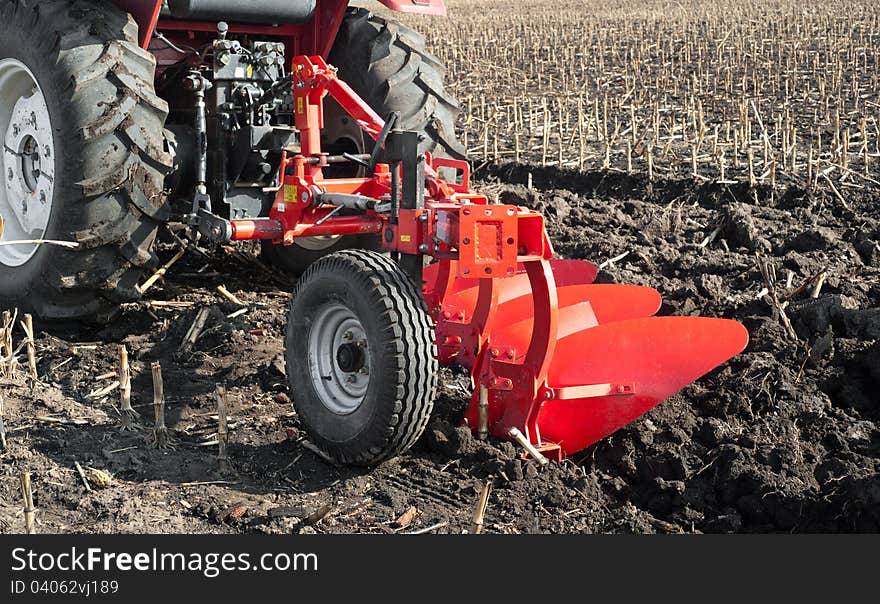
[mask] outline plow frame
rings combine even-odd
[[[298,56],[293,59],[295,117],[301,148],[284,150],[275,199],[268,217],[224,222],[219,216],[210,216],[210,237],[219,241],[268,240],[278,245],[291,245],[297,237],[376,233],[384,246],[423,288],[424,299],[435,324],[440,363],[471,366],[475,394],[465,420],[475,432],[505,437],[514,426],[549,456],[561,458],[559,446],[541,441],[537,423],[547,390],[546,379],[556,341],[558,306],[554,276],[549,260],[554,256],[541,214],[519,206],[494,204],[470,189],[469,163],[417,153],[416,133],[396,130],[365,103],[320,56]],[[384,149],[388,163],[376,163],[371,175],[355,178],[326,178],[323,171],[334,162],[365,160],[357,157],[332,157],[321,151],[320,134],[323,123],[323,100],[329,94]],[[498,303],[497,279],[526,273],[534,299],[534,330],[528,350],[500,351],[491,347],[489,335]],[[446,310],[444,300],[458,279],[476,280],[479,291],[473,312]],[[426,282],[422,272],[425,256],[436,261],[437,277]],[[337,200],[361,200],[364,209],[347,208],[342,216]],[[442,179],[440,170],[456,171],[455,182]]]
[[[541,441],[537,425],[548,368],[555,347],[558,310],[553,272],[548,262],[554,253],[541,214],[521,207],[494,204],[470,189],[470,164],[418,153],[417,133],[396,131],[347,85],[325,61],[348,7],[348,0],[319,0],[312,20],[303,24],[258,25],[229,23],[230,34],[267,36],[284,41],[294,74],[295,125],[300,134],[300,149],[283,149],[275,200],[267,217],[231,221],[203,209],[198,213],[199,231],[214,241],[268,240],[279,245],[290,245],[299,237],[375,234],[417,283],[424,283],[424,297],[436,327],[436,340],[440,363],[463,365],[471,369],[475,395],[465,420],[481,437],[490,432],[505,439],[511,426],[519,428],[535,445],[553,454],[560,448]],[[384,151],[388,162],[371,165],[368,176],[357,178],[325,178],[323,171],[331,164],[352,159],[322,153],[323,101],[329,94]],[[496,351],[488,341],[499,297],[495,279],[511,276],[525,271],[534,293],[534,334],[527,351]],[[112,0],[139,22],[141,46],[157,55],[157,73],[180,59],[172,50],[151,43],[157,30],[177,44],[196,46],[216,36],[216,23],[162,18],[160,0]],[[445,297],[457,279],[475,279],[480,285],[474,310],[444,310]],[[382,0],[383,4],[396,11],[443,16],[446,12],[444,0]],[[422,270],[425,256],[437,262],[437,278],[425,284]],[[359,200],[366,206],[353,211],[322,200]],[[454,183],[440,178],[439,171],[457,173]]]

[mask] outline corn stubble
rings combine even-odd
[[[478,162],[521,162],[572,169],[646,173],[653,178],[691,178],[699,182],[747,183],[753,186],[827,188],[831,182],[856,187],[880,183],[876,166],[880,157],[880,85],[880,11],[872,0],[846,2],[730,0],[709,3],[698,0],[621,0],[558,2],[535,0],[512,3],[500,0],[449,0],[450,20],[409,19],[427,36],[429,46],[450,69],[446,79],[463,105],[460,127],[471,158]]]

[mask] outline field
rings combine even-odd
[[[370,472],[333,466],[307,447],[284,382],[282,349],[289,282],[261,265],[250,248],[222,249],[212,256],[189,253],[109,327],[37,326],[35,342],[39,380],[31,386],[23,368],[0,379],[7,447],[0,454],[0,533],[23,530],[19,472],[32,472],[38,532],[300,532],[460,532],[468,528],[481,488],[492,482],[484,532],[875,532],[880,530],[880,31],[880,9],[874,1],[654,1],[449,0],[449,20],[408,17],[448,68],[448,84],[462,102],[461,136],[478,171],[477,188],[499,201],[542,209],[559,256],[592,260],[601,266],[600,281],[651,285],[666,300],[660,314],[717,316],[743,321],[752,336],[748,350],[628,427],[563,463],[543,468],[520,460],[511,443],[477,441],[457,423],[470,391],[466,376],[444,369],[436,416],[416,448]],[[139,430],[121,431],[114,382],[120,343],[129,350]],[[171,448],[151,448],[151,363],[163,366]],[[218,470],[215,391],[226,384],[230,417],[229,469]],[[181,344],[202,310],[207,317],[203,335],[190,348]],[[242,306],[216,292],[221,284],[239,298]],[[78,462],[91,479],[87,492],[75,466]],[[91,467],[113,477],[105,489]]]

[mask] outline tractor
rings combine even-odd
[[[77,249],[36,244],[0,245],[0,306],[23,308],[43,320],[111,321],[120,304],[139,299],[141,281],[159,265],[155,247],[160,231],[179,241],[222,245],[258,240],[265,260],[295,276],[285,340],[286,371],[297,413],[316,445],[340,463],[370,466],[402,453],[416,442],[430,419],[441,365],[459,365],[468,370],[474,391],[463,421],[481,437],[519,437],[543,456],[558,460],[606,437],[744,349],[749,335],[739,322],[703,317],[655,317],[662,300],[653,288],[595,283],[597,268],[588,261],[556,259],[541,214],[527,208],[493,203],[471,188],[471,170],[454,132],[459,105],[444,89],[444,66],[426,50],[424,38],[401,24],[343,0],[0,0],[0,213],[5,221],[4,241],[75,241]],[[390,10],[445,16],[444,0],[381,0]]]

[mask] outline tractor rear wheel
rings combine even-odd
[[[440,60],[426,50],[424,36],[394,20],[378,16],[363,8],[350,8],[342,24],[328,61],[338,68],[339,77],[348,84],[383,118],[395,111],[401,114],[400,129],[420,132],[425,136],[419,151],[464,160],[467,152],[455,137],[455,125],[460,109],[457,101],[444,88],[445,69]],[[339,137],[333,138],[334,131],[345,132],[358,127],[349,120],[344,124],[334,123],[332,110],[325,117],[325,134],[330,145],[341,145]],[[365,144],[352,135],[352,143]],[[366,146],[372,149],[372,141],[367,141]]]
[[[350,8],[342,24],[329,58],[330,63],[338,68],[340,78],[347,83],[383,118],[396,111],[401,114],[400,128],[419,132],[425,136],[419,151],[427,151],[439,156],[464,159],[467,154],[455,137],[455,122],[460,111],[458,103],[445,89],[443,83],[445,70],[440,61],[426,50],[424,36],[394,20],[378,16],[363,8]],[[333,238],[304,238],[284,248],[267,243],[263,246],[264,257],[271,263],[294,275],[299,275],[312,263],[323,256],[344,249],[382,249],[378,236],[350,236]],[[367,139],[357,124],[329,96],[325,101],[325,127],[322,133],[322,147],[331,154],[371,152],[373,141]],[[326,171],[329,177],[351,177],[360,174],[357,166],[334,167]]]
[[[16,306],[45,319],[108,319],[119,303],[137,299],[136,285],[144,269],[156,260],[150,249],[165,211],[164,178],[171,164],[162,135],[168,105],[153,93],[154,58],[138,46],[137,24],[111,3],[88,0],[0,0],[0,136],[3,140],[0,189],[0,209],[6,224],[3,240],[51,239],[78,242],[78,249],[39,245],[0,246],[0,307]]]
[[[313,264],[301,278],[293,293],[285,342],[287,372],[297,414],[316,445],[337,461],[348,464],[373,465],[404,451],[414,444],[424,430],[432,411],[438,371],[433,328],[419,290],[396,264],[380,253],[361,250],[346,250],[325,257]]]

